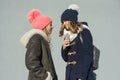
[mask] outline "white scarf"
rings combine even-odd
[[[72,41],[77,37],[78,33],[82,31],[80,27],[78,31],[77,32],[77,33],[74,34],[69,31],[68,32],[65,28],[64,31],[64,35],[63,33],[64,38],[69,37],[70,43]],[[89,29],[88,26],[84,25],[83,24],[83,28]]]

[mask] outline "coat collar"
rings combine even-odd
[[[37,29],[33,29],[27,32],[21,37],[20,41],[23,45],[23,46],[27,47],[26,46],[28,43],[30,39],[34,34],[38,34],[42,36],[46,41],[50,42],[49,39],[44,31]]]

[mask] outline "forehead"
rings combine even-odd
[[[69,20],[65,20],[62,22],[71,22]]]

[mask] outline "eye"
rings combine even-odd
[[[50,23],[50,26],[52,26],[52,23]]]

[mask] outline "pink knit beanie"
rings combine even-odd
[[[52,22],[51,18],[47,16],[43,15],[38,11],[40,10],[34,9],[32,10],[28,13],[28,19],[29,21],[35,29],[41,29],[41,30],[45,28],[50,22]]]

